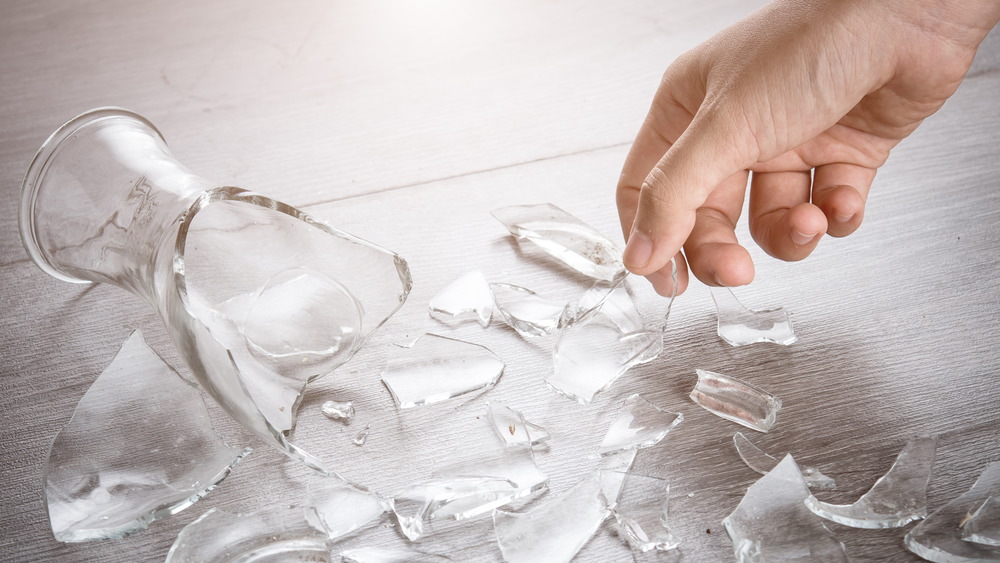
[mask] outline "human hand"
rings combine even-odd
[[[677,59],[667,70],[626,160],[617,189],[618,210],[626,240],[624,262],[630,271],[647,277],[662,296],[672,292],[670,259],[677,257],[679,293],[687,287],[687,264],[695,276],[708,285],[739,286],[753,280],[754,268],[750,255],[738,242],[734,230],[741,213],[750,174],[749,227],[753,238],[767,254],[785,260],[801,260],[810,254],[824,235],[847,236],[860,227],[871,182],[893,148],[954,93],[970,66],[979,44],[1000,18],[1000,2],[993,0],[826,0],[820,1],[778,0]]]

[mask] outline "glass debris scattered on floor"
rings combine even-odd
[[[632,549],[642,553],[654,550],[665,551],[673,550],[679,546],[680,540],[668,528],[668,514],[669,480],[660,478],[629,473],[613,472],[622,483],[617,501],[613,504],[612,511],[621,535],[626,538]],[[602,471],[602,480],[610,472]]]
[[[766,453],[755,445],[741,432],[737,432],[734,436],[734,444],[740,457],[748,467],[761,474],[766,474],[778,464],[780,460]],[[818,469],[810,467],[800,467],[801,472],[807,485],[811,489],[836,489],[836,484],[833,479],[821,473]]]
[[[820,518],[811,512],[803,503],[810,493],[799,469],[791,455],[786,455],[774,468],[751,486],[735,510],[723,520],[723,524],[732,542],[736,559],[741,562],[766,561],[849,561],[844,545],[837,539]]]
[[[637,449],[652,446],[667,436],[668,432],[683,420],[683,415],[659,408],[638,394],[631,394],[624,402],[616,417],[610,426],[600,446],[599,453],[605,455],[622,450]]]
[[[491,283],[490,287],[494,295],[496,310],[503,320],[523,337],[530,339],[552,334],[565,326],[571,320],[570,303],[545,298],[530,290],[516,285],[501,283]]]
[[[1000,496],[991,496],[980,505],[962,525],[962,538],[967,541],[987,545],[1000,547]]]
[[[548,440],[551,436],[544,428],[525,419],[522,413],[503,404],[492,400],[488,405],[487,415],[496,433],[507,447],[528,446],[537,445]]]
[[[188,507],[212,490],[249,451],[227,446],[214,430],[206,406],[198,389],[184,380],[147,345],[139,330],[130,335],[111,362],[81,398],[69,422],[54,438],[45,468],[44,491],[52,532],[58,541],[73,542],[119,538],[147,527],[151,522],[165,518]]]
[[[587,276],[604,281],[611,281],[627,274],[622,261],[622,251],[610,240],[592,227],[556,206],[549,203],[531,205],[519,205],[497,208],[491,214],[498,220],[519,240],[524,239],[530,241],[571,268]]]
[[[449,557],[415,549],[399,548],[365,547],[345,550],[339,553],[343,562],[348,563],[445,563],[454,560]]]
[[[369,438],[371,431],[371,425],[367,425],[354,436],[352,443],[357,446],[361,446],[365,444]]]
[[[767,310],[750,310],[740,302],[729,288],[720,288],[712,287],[711,293],[717,307],[718,321],[718,333],[721,338],[733,346],[742,346],[757,343],[767,342],[783,345],[790,345],[797,340],[789,314],[782,308]]]
[[[489,283],[482,272],[477,270],[468,273],[450,283],[430,300],[429,306],[431,317],[447,323],[457,323],[469,320],[474,320],[478,322],[484,327],[488,326],[493,315],[494,297]]]
[[[330,419],[339,420],[349,420],[353,418],[355,414],[355,408],[352,401],[339,401],[329,400],[322,404],[321,409],[324,415]]]
[[[496,384],[503,372],[505,365],[492,351],[480,345],[431,334],[425,334],[419,338],[413,346],[389,358],[381,377],[398,408],[406,408],[443,401],[467,393],[489,389]]]
[[[926,560],[941,563],[963,563],[975,561],[1000,561],[1000,546],[966,540],[963,536],[964,526],[979,507],[991,498],[1000,497],[1000,462],[991,462],[985,469],[969,490],[932,513],[924,520],[916,525],[905,537],[904,543],[907,549]]]
[[[377,522],[381,516],[391,510],[391,502],[379,495],[336,478],[327,478],[317,477],[309,481],[307,492],[306,503],[313,510],[306,510],[306,518],[313,526],[326,532],[329,539],[334,540],[344,537]]]
[[[898,527],[927,516],[926,488],[930,478],[935,456],[937,439],[932,436],[919,436],[909,441],[900,453],[890,470],[875,483],[872,488],[854,503],[849,505],[834,505],[820,501],[811,495],[806,501],[807,507],[821,517],[850,527],[873,529]]]
[[[696,372],[699,380],[689,396],[694,402],[716,415],[761,432],[768,432],[775,422],[777,413],[781,407],[780,399],[750,384],[722,374],[699,369]]]

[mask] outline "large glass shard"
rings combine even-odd
[[[374,493],[335,478],[323,478],[325,479],[311,481],[308,488],[307,504],[315,511],[306,511],[306,517],[314,527],[325,531],[330,540],[341,538],[377,521],[385,513],[391,509],[389,501]]]
[[[622,252],[613,242],[593,228],[577,218],[552,204],[519,205],[500,208],[493,211],[492,215],[503,224],[517,239],[526,239],[534,243],[551,255],[582,274],[600,280],[611,281],[627,274],[622,259]]]
[[[622,479],[621,491],[612,508],[619,530],[634,550],[644,553],[654,550],[665,551],[677,548],[681,541],[668,529],[668,514],[669,480],[629,473],[621,473],[615,477]]]
[[[993,546],[1000,547],[1000,498],[991,496],[962,524],[962,538],[967,541]]]
[[[505,365],[492,351],[480,345],[431,334],[425,334],[410,348],[390,359],[381,376],[398,408],[406,408],[443,401],[464,394],[491,388],[502,375]]]
[[[534,338],[551,334],[562,328],[572,317],[569,303],[544,298],[532,291],[516,285],[496,283],[490,284],[495,300],[496,310],[508,325],[525,338]]]
[[[414,549],[398,548],[365,547],[346,550],[340,553],[342,560],[348,563],[445,563],[453,560],[449,557]]]
[[[472,271],[453,281],[430,300],[429,306],[431,316],[439,320],[449,323],[456,323],[471,319],[478,321],[484,327],[488,326],[493,313],[494,299],[490,285],[481,271]]]
[[[632,394],[625,401],[620,412],[609,428],[600,446],[599,453],[605,455],[619,451],[644,448],[656,444],[666,436],[668,432],[683,420],[683,415],[664,410],[654,405],[638,394]]]
[[[964,527],[963,523],[985,502],[992,497],[1000,497],[1000,462],[991,462],[969,490],[932,513],[924,520],[916,525],[906,536],[904,542],[910,551],[927,560],[939,563],[953,563],[981,561],[1000,562],[1000,547],[984,543],[978,543],[963,540]]]
[[[783,308],[767,310],[750,310],[740,302],[729,288],[712,288],[711,292],[717,308],[718,318],[718,335],[733,346],[740,346],[763,342],[768,342],[783,345],[790,345],[797,340],[789,315]]]
[[[553,351],[554,371],[544,380],[552,389],[582,404],[588,404],[597,393],[607,388],[630,368],[653,360],[661,353],[663,345],[662,333],[658,331],[642,330],[624,334],[612,323],[597,315],[591,322],[571,326],[562,331]]]
[[[489,402],[487,415],[495,431],[508,448],[512,447],[536,445],[549,439],[550,435],[543,427],[527,421],[519,411],[497,402]]]
[[[808,510],[803,502],[811,495],[798,467],[791,455],[787,455],[774,468],[750,487],[736,509],[722,521],[731,539],[737,561],[744,563],[763,561],[798,561],[804,563],[815,561],[832,562],[849,560],[843,544],[837,540],[821,519]]]
[[[544,561],[548,563],[569,562],[590,539],[610,513],[608,501],[602,493],[602,485],[598,474],[593,474],[565,492],[524,513],[517,513],[495,510],[493,516],[497,539],[504,560],[509,563]]]
[[[94,382],[77,405],[70,421],[56,436],[51,446],[45,470],[44,491],[53,534],[58,541],[72,542],[121,537],[147,527],[150,523],[183,510],[212,490],[249,451],[227,447],[213,429],[207,409],[198,390],[185,381],[146,344],[140,332],[135,330],[125,342],[111,363]]]
[[[781,406],[780,399],[752,385],[722,374],[697,369],[698,381],[690,396],[693,401],[714,414],[758,431],[767,432],[775,422],[777,413]]]
[[[766,453],[755,445],[741,432],[737,432],[734,436],[734,444],[741,459],[752,469],[762,474],[766,474],[778,464],[780,460]],[[807,485],[810,489],[833,489],[837,487],[833,479],[823,474],[817,468],[803,467],[801,472]]]
[[[834,505],[820,501],[811,495],[806,501],[808,508],[821,517],[851,527],[872,529],[900,527],[927,515],[926,490],[930,477],[936,450],[936,437],[922,436],[910,440],[900,453],[890,470],[874,484],[871,489],[851,505]]]

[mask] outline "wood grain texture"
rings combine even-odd
[[[0,23],[0,338],[0,470],[3,476],[0,547],[1,560],[113,561],[162,559],[182,527],[213,506],[237,512],[302,498],[310,472],[261,443],[221,486],[191,508],[123,540],[64,545],[52,540],[40,486],[48,445],[87,388],[136,326],[174,366],[181,366],[157,320],[140,300],[112,286],[79,287],[49,278],[29,261],[20,246],[16,216],[18,187],[33,152],[53,129],[79,111],[106,104],[129,106],[156,122],[181,162],[207,178],[260,191],[398,252],[411,263],[415,285],[408,302],[352,361],[310,387],[293,440],[334,464],[344,475],[391,495],[457,451],[487,452],[489,443],[466,440],[488,400],[503,400],[552,432],[551,446],[536,461],[551,478],[549,496],[565,491],[598,463],[590,457],[622,400],[634,391],[686,417],[664,443],[639,453],[634,470],[671,479],[671,521],[686,561],[730,561],[732,547],[720,524],[758,476],[739,461],[731,442],[736,426],[701,410],[687,398],[699,367],[742,377],[780,396],[784,403],[774,430],[754,441],[775,456],[785,452],[837,479],[838,488],[821,499],[850,503],[886,471],[906,439],[916,433],[940,434],[939,453],[927,496],[932,510],[968,488],[987,462],[1000,459],[1000,306],[1000,110],[1000,33],[990,34],[967,80],[945,107],[898,147],[875,181],[864,226],[848,239],[825,239],[812,257],[796,265],[774,261],[753,247],[758,280],[737,293],[750,307],[786,306],[801,338],[791,347],[731,348],[716,337],[714,309],[708,290],[696,285],[675,304],[660,359],[633,370],[586,408],[550,392],[541,379],[551,368],[551,340],[527,343],[503,327],[447,329],[427,316],[427,301],[448,282],[471,269],[551,295],[570,295],[584,287],[528,249],[518,247],[488,212],[508,204],[552,202],[620,241],[613,191],[622,162],[663,69],[675,56],[760,5],[735,1],[578,3],[518,1],[486,4],[381,2],[100,2],[5,2]],[[406,411],[395,410],[378,374],[397,346],[429,330],[489,345],[508,365],[498,386],[485,395]],[[487,518],[437,530],[421,547],[465,560],[500,559]],[[902,546],[904,530],[866,531],[830,525],[856,561],[916,561]],[[633,557],[607,526],[581,551],[578,561],[629,561]],[[330,397],[354,399],[359,415],[348,427],[325,419],[317,407]],[[405,544],[396,527],[388,524],[347,540],[341,546]],[[666,304],[636,279],[637,300],[650,324],[661,320]],[[214,408],[218,430],[235,444],[248,439],[246,433]],[[365,423],[373,426],[369,442],[357,448],[349,440]]]

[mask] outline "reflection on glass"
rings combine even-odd
[[[781,406],[781,401],[772,395],[752,385],[723,374],[697,369],[698,381],[690,396],[693,401],[714,414],[758,431],[767,432],[775,422],[777,413]]]
[[[552,334],[567,324],[572,316],[569,303],[544,298],[532,291],[516,285],[497,283],[490,284],[495,299],[496,311],[500,314],[504,321],[523,337],[529,339]]]
[[[620,412],[610,426],[600,446],[599,453],[605,455],[623,450],[638,449],[652,446],[664,438],[668,433],[672,429],[683,420],[683,415],[664,410],[654,405],[638,394],[632,394],[625,401]]]
[[[729,288],[711,288],[711,292],[717,307],[718,319],[718,335],[733,346],[740,346],[763,342],[768,342],[783,345],[790,345],[797,340],[789,315],[783,308],[767,310],[750,310],[740,302]]]
[[[439,320],[449,323],[456,323],[471,319],[477,320],[483,327],[487,327],[493,314],[494,300],[490,285],[481,271],[472,271],[453,281],[432,298],[429,304],[431,316]]]
[[[980,505],[962,525],[962,538],[967,541],[992,546],[1000,547],[1000,497],[991,496]]]
[[[324,415],[331,419],[348,421],[355,415],[355,408],[352,401],[338,401],[330,400],[325,402],[321,406],[321,410]]]

